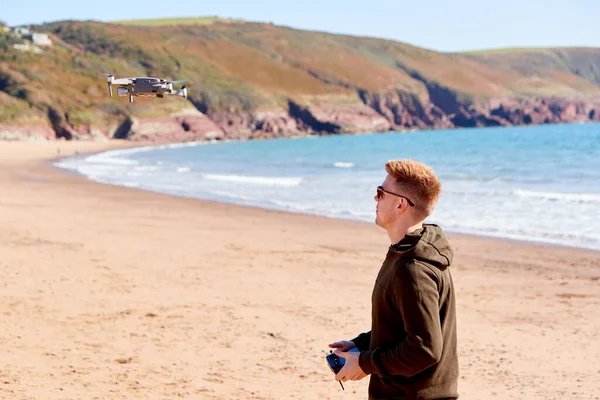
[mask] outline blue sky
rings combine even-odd
[[[514,0],[494,1],[456,0],[452,1],[434,0],[411,1],[397,0],[360,1],[356,0],[307,0],[286,2],[282,0],[214,0],[210,1],[178,0],[163,1],[143,0],[107,0],[92,2],[77,0],[56,1],[26,0],[0,0],[5,5],[0,8],[0,19],[12,26],[16,25],[70,19],[109,21],[124,19],[137,19],[175,17],[216,16],[268,22],[303,29],[377,37],[397,40],[439,51],[456,51],[508,47],[589,46],[600,48],[600,0]]]

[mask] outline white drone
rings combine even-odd
[[[114,74],[103,74],[107,79],[107,83],[109,90],[109,96],[113,98],[112,85],[118,85],[117,92],[118,96],[129,96],[129,102],[132,103],[134,96],[143,97],[157,97],[162,98],[166,95],[178,95],[187,98],[187,89],[185,85],[179,90],[174,90],[173,85],[178,83],[187,82],[184,80],[173,81],[151,77],[144,77],[126,78],[114,79]]]

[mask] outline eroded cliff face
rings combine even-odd
[[[322,135],[416,129],[437,129],[467,127],[503,126],[581,122],[600,122],[600,101],[551,98],[519,99],[509,98],[463,102],[449,90],[441,87],[428,86],[429,98],[423,100],[413,94],[398,90],[382,93],[358,90],[356,101],[343,104],[302,105],[289,99],[287,107],[253,111],[216,111],[208,110],[204,113],[195,108],[190,107],[172,115],[162,117],[138,118],[124,115],[119,123],[109,127],[81,126],[74,128],[60,111],[51,107],[48,111],[48,120],[42,123],[12,125],[6,124],[0,125],[0,140],[51,140],[55,139],[80,140],[93,140],[111,138],[139,141],[176,142],[230,139],[241,140],[311,135]]]
[[[200,112],[194,109],[190,108],[166,117],[159,117],[143,118],[127,117],[116,130],[113,137],[117,139],[125,139],[135,141],[185,142],[186,141],[198,141],[220,139],[224,137],[224,131],[210,119]]]
[[[389,121],[391,129],[398,130],[409,128],[449,128],[453,126],[447,114],[443,111],[431,101],[423,102],[415,95],[401,91],[397,91],[386,93],[373,93],[362,91],[359,94],[364,104],[368,106],[384,117]]]
[[[49,122],[37,125],[13,124],[0,124],[0,140],[38,141],[56,140],[56,134]]]

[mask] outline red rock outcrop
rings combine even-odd
[[[557,98],[526,99],[501,99],[475,103],[467,107],[462,107],[460,113],[451,118],[455,126],[468,127],[481,126],[546,124],[584,122],[593,122],[600,121],[600,101],[570,100]]]
[[[400,91],[388,93],[373,93],[362,91],[359,93],[364,103],[380,114],[386,117],[390,124],[392,129],[415,128],[448,128],[454,126],[447,115],[438,107],[431,102],[422,103],[420,99],[415,95]]]
[[[135,141],[140,141],[183,142],[222,139],[225,133],[210,119],[195,109],[186,109],[178,113],[169,116],[161,117],[145,118],[143,119],[131,117],[124,121],[114,134],[115,138],[127,139]]]
[[[435,96],[435,104],[431,99],[423,101],[415,95],[399,91],[387,93],[371,93],[360,90],[359,94],[363,103],[302,105],[290,100],[287,109],[279,108],[249,112],[243,112],[234,110],[203,113],[194,108],[188,108],[169,116],[145,118],[125,117],[119,126],[105,127],[85,126],[73,128],[61,112],[51,108],[48,112],[48,118],[31,125],[0,125],[0,140],[48,140],[59,139],[96,140],[111,137],[136,141],[179,142],[228,139],[239,140],[296,136],[311,134],[331,134],[373,132],[408,129],[501,126],[600,121],[600,100],[575,100],[555,98],[518,99],[510,98],[474,101],[470,103],[462,103],[448,91],[445,96]]]
[[[439,128],[501,126],[579,122],[589,122],[600,121],[600,100],[576,100],[556,98],[544,98],[522,99],[510,98],[474,101],[470,103],[464,103],[460,101],[448,91],[445,96],[435,96],[435,103],[430,100],[423,103],[414,95],[398,91],[386,94],[362,92],[360,94],[363,101],[390,121],[393,129],[414,128]]]
[[[51,140],[56,139],[55,132],[48,122],[44,124],[28,125],[21,124],[17,125],[5,124],[0,124],[0,140],[18,140],[22,141]]]
[[[288,112],[282,108],[277,109],[261,110],[252,112],[234,111],[235,110],[223,111],[209,112],[208,116],[225,132],[225,137],[231,139],[271,138],[280,137],[294,136],[306,134],[306,131],[299,127],[296,120],[290,116]]]
[[[378,113],[372,108],[365,104],[333,105],[312,105],[304,108],[300,106],[290,102],[290,115],[297,119],[303,130],[312,131],[316,133],[349,133],[389,131],[392,126],[389,120],[384,116]]]

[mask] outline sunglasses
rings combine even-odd
[[[383,186],[378,186],[377,188],[377,192],[376,196],[377,200],[379,200],[383,197],[383,193],[387,193],[404,199],[407,200],[408,204],[413,207],[415,206],[413,202],[408,198],[399,194],[388,191],[383,188]]]

